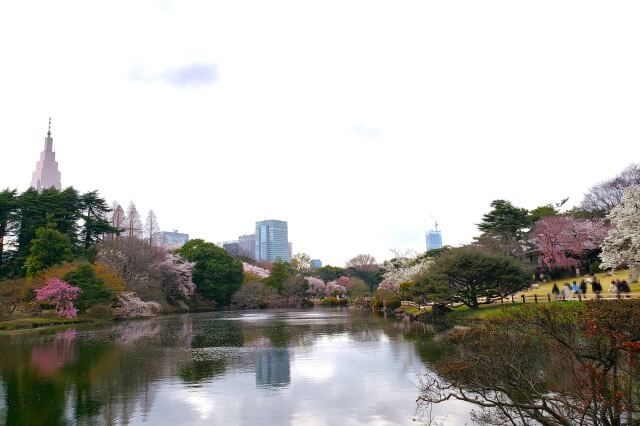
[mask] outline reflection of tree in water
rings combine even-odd
[[[70,329],[57,334],[52,341],[45,344],[41,344],[34,346],[31,352],[31,363],[42,375],[51,375],[68,363],[74,360],[75,356],[74,345],[74,341],[77,333],[75,329]]]
[[[213,378],[222,374],[226,371],[226,359],[223,357],[210,357],[204,356],[201,358],[195,358],[185,363],[178,371],[178,377],[184,382],[190,384],[200,383]]]
[[[242,347],[244,344],[244,335],[241,327],[237,322],[231,321],[218,321],[214,320],[204,324],[201,329],[197,331],[193,339],[192,344],[192,348],[237,347]]]

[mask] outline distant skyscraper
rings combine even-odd
[[[36,168],[32,175],[32,179],[31,186],[37,190],[41,190],[49,188],[53,188],[61,190],[61,174],[58,169],[58,164],[55,158],[55,153],[53,150],[53,140],[51,134],[51,118],[49,118],[49,125],[44,148],[36,165]]]
[[[288,234],[288,225],[286,221],[274,220],[266,220],[264,221],[256,222],[256,237],[255,250],[256,260],[273,262],[279,259],[288,262],[290,261]]]
[[[311,262],[311,266],[313,269],[317,269],[322,268],[322,261],[319,259],[312,259]]]
[[[177,232],[177,229],[172,232],[162,231],[157,233],[157,241],[162,245],[171,248],[178,248],[186,244],[189,240],[189,234],[181,233]]]
[[[240,253],[240,246],[238,241],[228,241],[223,243],[223,249],[233,256],[238,256]]]
[[[250,234],[248,235],[244,235],[240,236],[238,240],[240,252],[240,255],[248,257],[255,259],[256,257],[255,253],[256,247],[256,234]]]
[[[442,235],[440,230],[438,230],[438,225],[436,221],[435,230],[431,230],[426,233],[426,241],[427,251],[435,249],[439,249],[442,248]]]

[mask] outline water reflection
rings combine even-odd
[[[411,424],[414,416],[417,378],[427,363],[447,352],[429,330],[365,314],[336,310],[280,311],[185,315],[122,323],[99,328],[77,328],[62,331],[0,336],[0,423],[37,425],[74,424],[279,424]],[[438,408],[442,415],[448,414],[451,424],[463,423],[468,409],[452,406]]]

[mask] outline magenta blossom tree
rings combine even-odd
[[[579,265],[579,258],[589,252],[598,248],[602,245],[608,229],[603,220],[599,219],[579,219],[567,216],[544,217],[536,223],[532,231],[533,241],[539,253],[540,263],[549,270],[574,268]]]
[[[58,316],[63,317],[72,318],[77,316],[77,310],[74,303],[83,291],[80,288],[74,287],[59,278],[50,278],[45,282],[45,286],[35,290],[37,302],[47,303],[55,306]]]

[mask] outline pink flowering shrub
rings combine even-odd
[[[343,294],[347,292],[345,286],[340,284],[340,282],[346,282],[342,279],[345,278],[348,283],[348,277],[340,277],[339,279],[325,284],[323,280],[315,277],[305,277],[309,285],[309,288],[307,292],[309,294],[313,297],[319,297],[323,298],[338,294]]]
[[[77,316],[77,310],[74,304],[82,292],[80,288],[72,286],[58,278],[48,278],[44,287],[35,290],[37,302],[46,303],[54,306],[58,316],[63,317],[72,318]]]
[[[125,292],[118,295],[118,308],[116,308],[116,317],[123,319],[142,317],[152,317],[161,311],[161,306],[155,302],[147,302],[143,301],[133,292]]]
[[[248,273],[256,276],[261,278],[265,278],[270,276],[270,272],[267,270],[254,265],[248,264],[250,263],[243,262],[243,269],[245,273]]]

